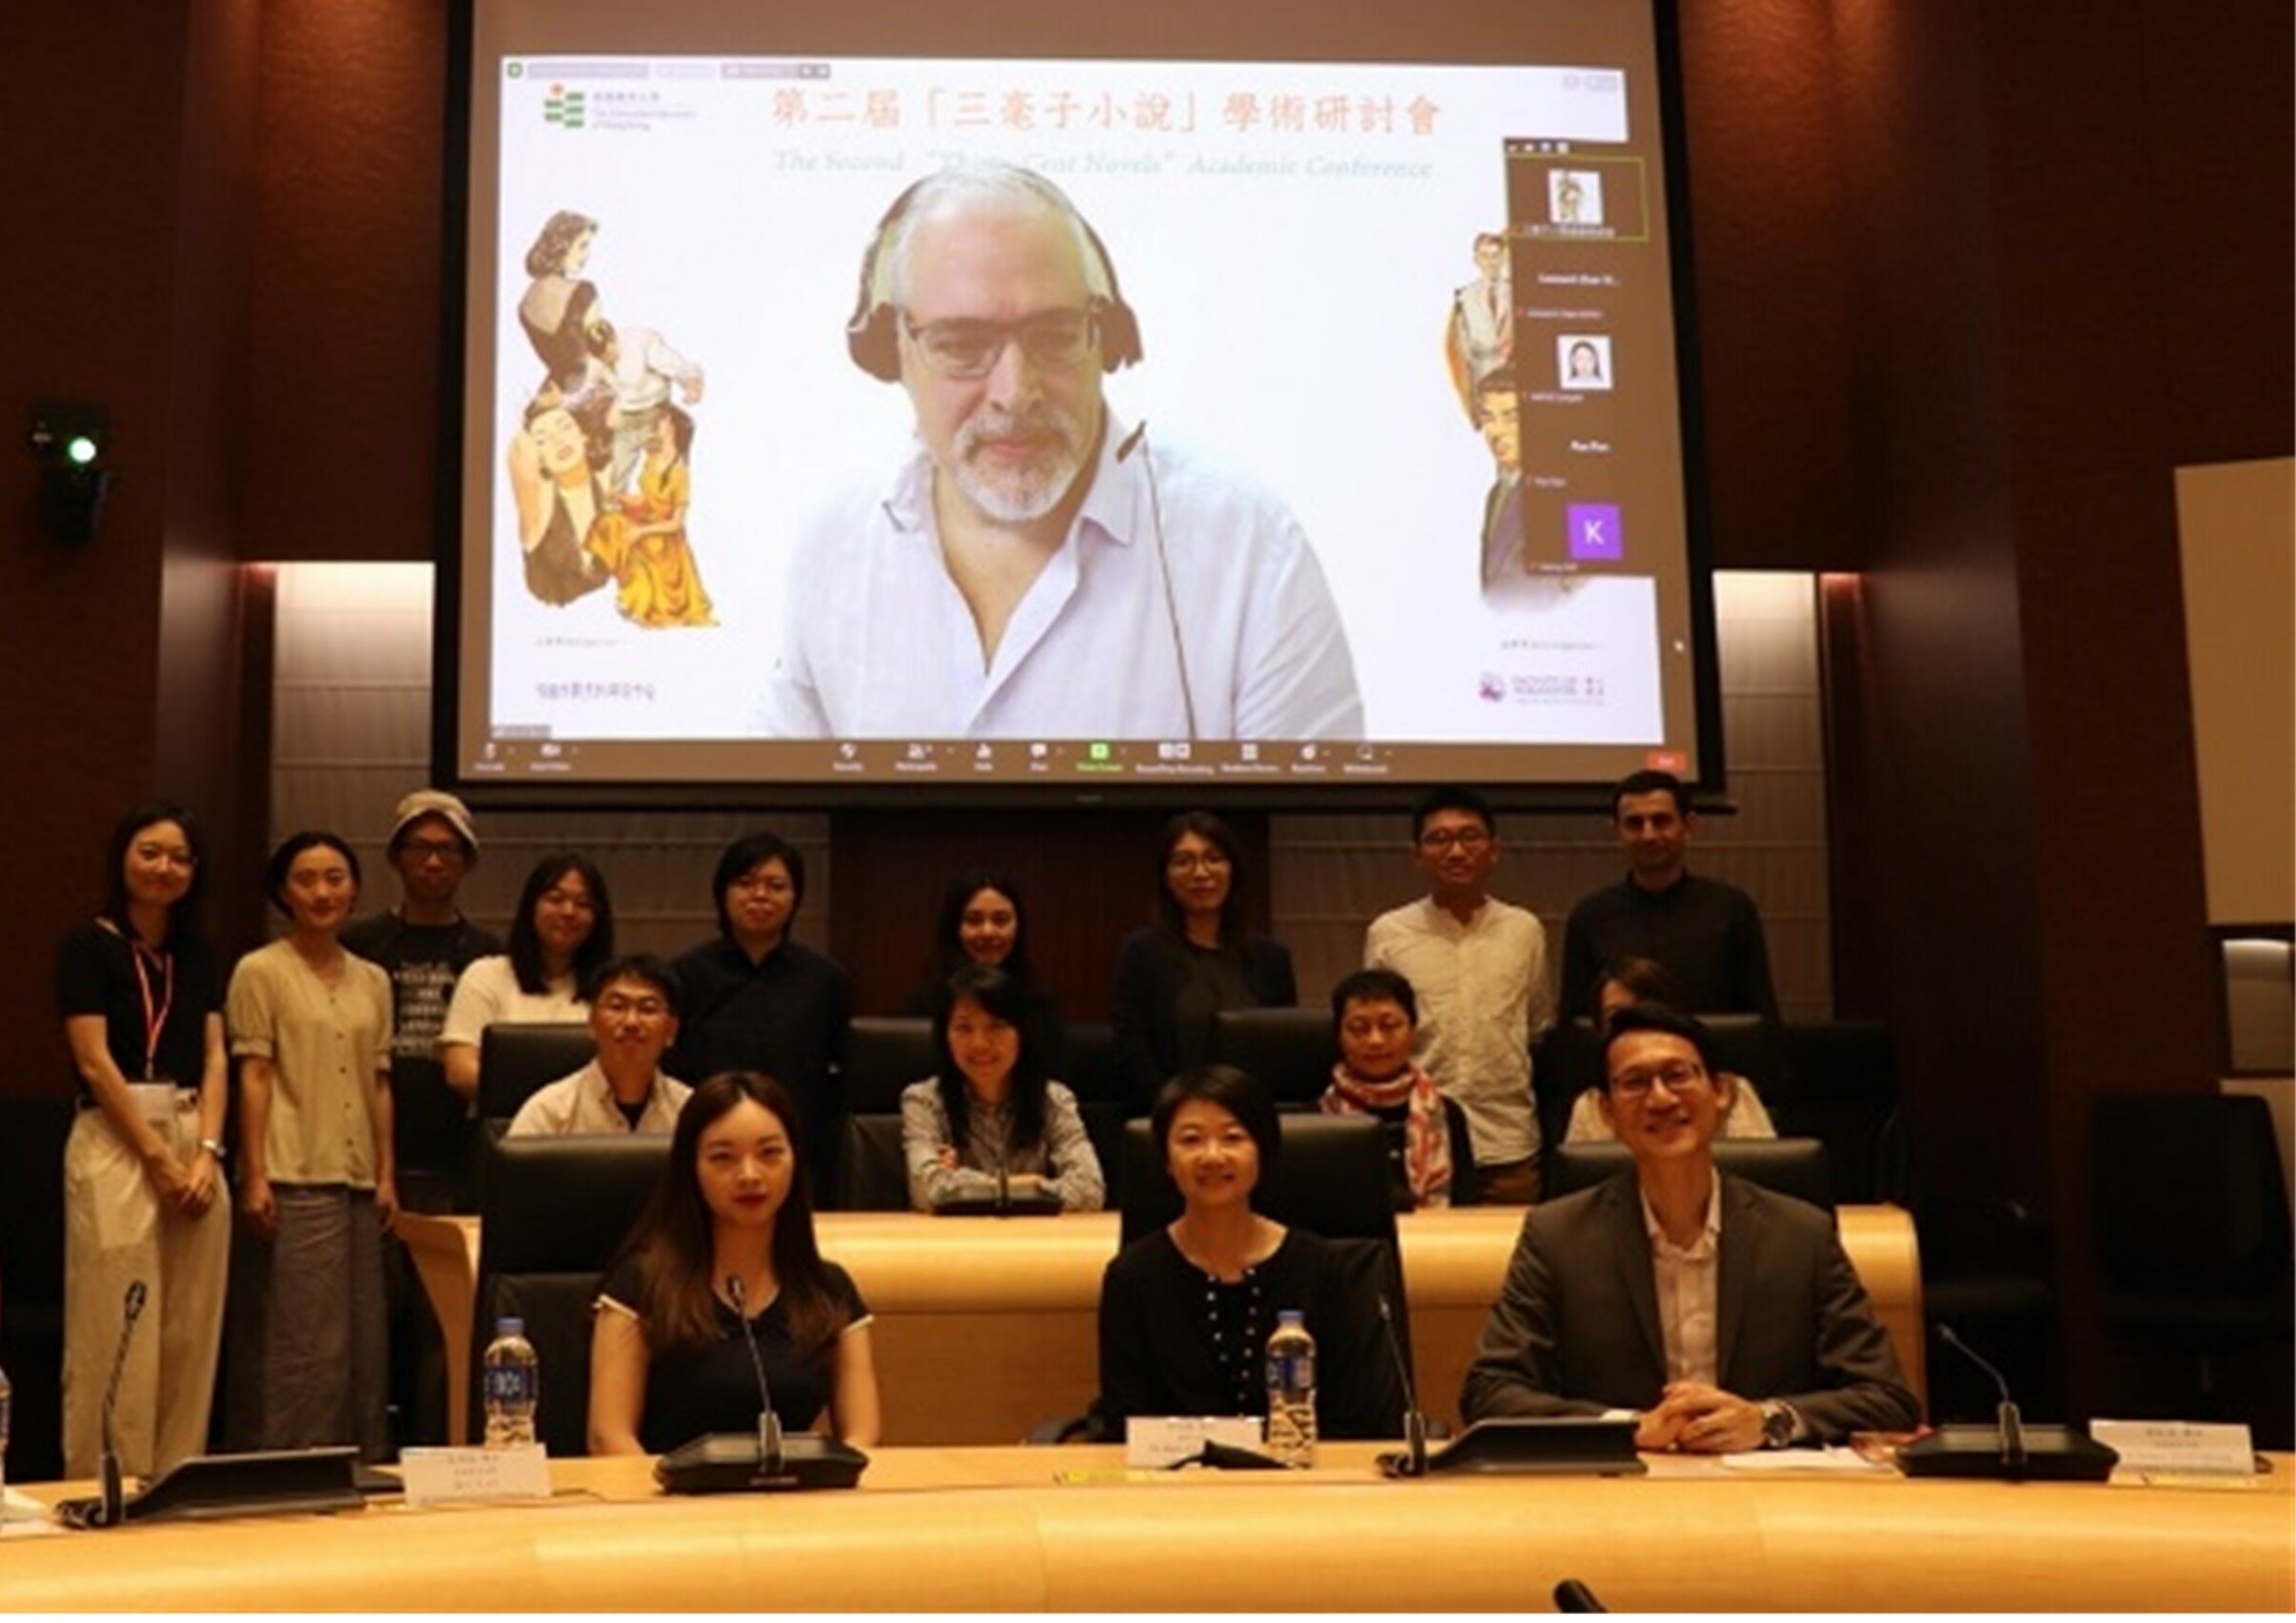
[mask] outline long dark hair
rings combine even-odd
[[[1177,942],[1186,939],[1185,917],[1171,887],[1168,864],[1173,851],[1183,837],[1193,834],[1208,841],[1228,858],[1230,876],[1229,891],[1220,910],[1219,939],[1222,948],[1234,947],[1245,936],[1243,899],[1245,873],[1240,841],[1226,822],[1212,813],[1194,809],[1178,814],[1165,823],[1158,850],[1156,920],[1159,929]]]
[[[198,936],[199,908],[205,886],[207,857],[203,832],[188,811],[174,802],[153,800],[131,809],[115,825],[107,845],[105,901],[100,915],[131,940],[134,934],[128,916],[129,901],[124,871],[126,858],[136,835],[160,822],[172,821],[181,828],[194,861],[186,895],[168,908],[164,943],[170,945]]]
[[[1014,944],[1004,962],[999,967],[1018,980],[1033,985],[1036,979],[1027,956],[1027,910],[1019,888],[1008,875],[982,866],[960,871],[946,890],[938,921],[936,937],[941,976],[951,976],[971,962],[962,946],[960,932],[963,915],[973,899],[984,890],[994,890],[1011,902],[1015,916]]]
[[[968,963],[952,975],[942,988],[933,1022],[939,1093],[950,1123],[951,1141],[961,1152],[968,1141],[970,1107],[967,1081],[950,1045],[948,1028],[958,1002],[970,999],[991,1016],[1014,1026],[1020,1042],[1011,1076],[1012,1142],[1017,1147],[1040,1143],[1044,1138],[1048,1084],[1042,1055],[1040,1000],[1027,985],[1000,967]]]
[[[795,1100],[782,1084],[761,1072],[728,1072],[712,1077],[694,1089],[680,1112],[662,1176],[621,1254],[638,1258],[640,1273],[640,1319],[650,1354],[714,1342],[719,1338],[712,1217],[697,1175],[702,1134],[743,1101],[757,1102],[777,1118],[788,1138],[794,1163],[789,1194],[775,1217],[770,1257],[794,1342],[802,1356],[830,1340],[845,1324],[845,1311],[832,1292],[816,1239],[808,1172],[802,1154],[802,1136]]]
[[[570,971],[577,988],[586,985],[591,976],[614,956],[612,906],[604,874],[589,859],[573,851],[547,854],[533,866],[524,885],[508,935],[506,951],[520,988],[528,995],[543,996],[549,988],[534,917],[540,898],[571,872],[584,879],[593,903],[593,929],[574,957]]]

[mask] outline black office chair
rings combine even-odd
[[[483,1434],[484,1353],[500,1316],[520,1316],[539,1356],[542,1377],[535,1434],[554,1457],[585,1455],[592,1304],[602,1274],[629,1233],[661,1175],[669,1140],[654,1134],[508,1138],[494,1145],[482,1199],[481,1257],[472,1324],[471,1435]]]
[[[1070,1087],[1082,1105],[1104,1103],[1121,1109],[1126,1097],[1124,1074],[1116,1053],[1112,1029],[1106,1021],[1071,1022],[1066,1025],[1060,1079]],[[1107,1155],[1103,1154],[1104,1169],[1112,1171]]]
[[[478,1114],[482,1121],[494,1123],[498,1134],[539,1089],[584,1068],[595,1056],[595,1043],[586,1023],[495,1024],[486,1026],[481,1036]]]
[[[897,1114],[865,1114],[846,1117],[844,1126],[842,1209],[854,1211],[904,1211],[912,1209],[902,1137],[902,1118]]]
[[[2094,1180],[2098,1236],[2106,1277],[2101,1316],[2108,1330],[2166,1345],[2192,1358],[2202,1415],[2216,1409],[2218,1358],[2251,1344],[2289,1343],[2296,1316],[2287,1192],[2267,1104],[2254,1096],[2187,1095],[2100,1097],[2094,1106]]]
[[[1831,1172],[1825,1146],[1814,1138],[1716,1139],[1712,1147],[1718,1170],[1829,1211],[1834,1206]],[[1623,1143],[1563,1144],[1556,1150],[1543,1198],[1555,1198],[1598,1185],[1633,1168],[1633,1156]]]
[[[1314,1105],[1329,1085],[1339,1056],[1327,1009],[1294,1007],[1223,1010],[1214,1015],[1209,1056],[1212,1061],[1233,1065],[1260,1080],[1280,1106]]]
[[[1888,1026],[1877,1021],[1839,1020],[1783,1027],[1776,1036],[1784,1069],[1791,1077],[1791,1131],[1826,1141],[1841,1199],[1861,1202],[1905,1198],[1907,1156],[1902,1126],[1896,1122],[1897,1090],[1893,1038]]]
[[[907,1017],[860,1017],[849,1021],[842,1073],[842,1087],[846,1109],[856,1115],[898,1114],[903,1089],[935,1074],[939,1067],[929,1019]]]

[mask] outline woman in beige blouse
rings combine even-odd
[[[345,841],[332,834],[306,830],[282,842],[266,868],[270,900],[291,922],[287,934],[242,959],[231,979],[226,1009],[232,1054],[238,1059],[243,1163],[239,1208],[256,1243],[247,1248],[249,1277],[235,1281],[230,1429],[235,1447],[276,1449],[355,1442],[369,1459],[386,1454],[386,1359],[381,1244],[396,1215],[388,1065],[392,1004],[390,981],[382,968],[346,953],[336,936],[356,903],[360,864]]]

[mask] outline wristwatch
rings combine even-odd
[[[1762,1448],[1770,1450],[1782,1449],[1792,1445],[1799,1429],[1798,1415],[1790,1403],[1778,1399],[1761,1402],[1762,1429]]]
[[[203,1138],[197,1147],[209,1154],[219,1164],[227,1160],[228,1153],[223,1142],[215,1138]]]

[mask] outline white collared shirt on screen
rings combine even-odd
[[[932,464],[920,445],[889,485],[848,491],[807,528],[792,567],[788,633],[757,722],[765,737],[1321,740],[1360,738],[1364,716],[1346,637],[1324,576],[1297,519],[1269,493],[1192,455],[1144,443],[1119,459],[1126,427],[1110,418],[1091,488],[1065,541],[1018,604],[993,659],[984,664],[978,624],[943,564],[932,513]],[[1169,603],[1159,562],[1159,532],[1171,577]]]

